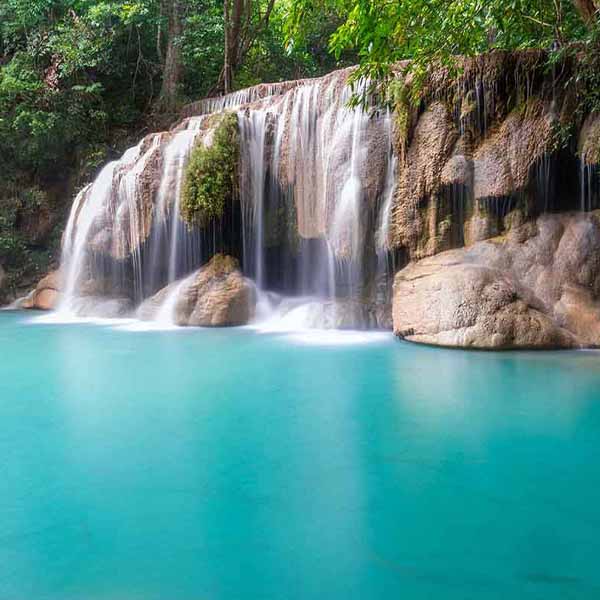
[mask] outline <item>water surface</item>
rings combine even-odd
[[[395,598],[474,599],[598,599],[600,593],[600,355],[595,352],[533,353],[470,353],[419,347],[384,337],[332,340],[234,329],[225,330],[125,331],[113,326],[30,324],[31,315],[3,312],[0,317],[0,600],[365,600]]]

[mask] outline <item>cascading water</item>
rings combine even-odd
[[[261,289],[269,285],[269,274],[277,267],[285,273],[296,272],[295,280],[286,282],[282,273],[278,282],[285,293],[309,297],[307,303],[326,316],[319,319],[326,326],[365,326],[370,324],[364,315],[369,302],[374,300],[369,287],[376,275],[369,261],[376,264],[374,225],[388,217],[377,216],[377,210],[390,211],[391,202],[378,202],[378,198],[389,190],[388,177],[393,175],[391,144],[391,119],[388,111],[375,114],[347,107],[352,92],[340,75],[306,83],[291,90],[281,99],[255,106],[239,114],[242,133],[242,195],[244,222],[244,256],[249,258],[245,262]],[[274,260],[268,246],[273,241],[264,233],[273,231],[273,221],[279,218],[279,232],[289,226],[289,214],[294,216],[292,226],[298,237],[295,247],[286,247],[280,239],[278,257]]]
[[[587,162],[587,158],[585,154],[583,154],[580,159],[580,192],[581,196],[580,207],[581,211],[589,211],[595,209],[595,204],[594,199],[597,192],[595,188],[596,178],[598,175],[596,166]]]
[[[102,221],[109,219],[110,209],[110,204],[113,198],[114,183],[118,173],[134,164],[140,153],[141,144],[127,151],[119,161],[112,162],[104,167],[94,182],[85,188],[77,195],[71,211],[64,235],[61,259],[61,266],[63,274],[63,299],[57,310],[62,313],[72,313],[77,311],[76,305],[83,281],[90,268],[91,253],[90,244],[94,231]]]
[[[201,258],[199,232],[190,230],[180,219],[180,201],[185,167],[193,147],[200,134],[203,117],[189,119],[186,128],[175,133],[165,149],[161,177],[154,212],[154,226],[151,234],[149,269],[146,278],[149,283],[148,292],[155,291],[166,283],[171,283],[200,263]]]
[[[264,209],[266,176],[265,167],[265,146],[267,123],[267,110],[247,110],[238,115],[241,138],[241,166],[240,195],[242,206],[242,217],[244,222],[243,233],[243,250],[246,272],[252,275],[259,290],[264,289]]]
[[[80,297],[124,298],[133,306],[196,269],[224,245],[217,240],[226,228],[222,223],[203,229],[186,225],[180,218],[180,199],[187,161],[195,143],[211,144],[212,120],[208,112],[233,108],[238,116],[240,146],[238,218],[241,242],[236,247],[234,233],[226,249],[239,256],[245,274],[253,279],[272,317],[294,314],[304,323],[328,327],[364,327],[378,325],[371,307],[382,299],[376,292],[377,280],[388,275],[380,269],[381,241],[387,234],[395,168],[391,139],[391,118],[388,111],[350,109],[348,104],[352,91],[347,84],[348,69],[320,79],[258,87],[220,99],[201,102],[196,111],[206,116],[192,117],[171,132],[149,136],[119,160],[106,166],[93,184],[81,192],[74,202],[64,239],[62,270],[65,283],[61,311],[81,313]],[[85,310],[94,312],[93,303],[85,302]]]
[[[396,183],[398,160],[391,147],[392,141],[392,120],[389,112],[386,116],[387,133],[390,145],[386,167],[386,176],[383,195],[383,202],[379,215],[379,220],[375,239],[377,258],[377,303],[387,305],[391,300],[391,285],[394,269],[390,259],[390,231],[391,211],[396,190]]]

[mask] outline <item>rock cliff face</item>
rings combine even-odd
[[[395,275],[393,295],[393,322],[395,334],[411,341],[450,346],[482,348],[537,348],[597,346],[600,308],[596,303],[600,274],[596,265],[600,247],[595,214],[587,212],[600,207],[600,122],[597,115],[577,116],[577,91],[543,72],[544,56],[536,52],[517,54],[494,53],[463,62],[464,75],[451,81],[443,71],[432,74],[420,108],[410,110],[401,136],[399,175],[391,209],[388,244],[409,263]],[[570,210],[580,210],[581,214],[564,214]]]
[[[476,243],[467,248],[447,251],[415,262],[398,272],[395,279],[393,308],[394,332],[400,337],[413,341],[439,345],[489,349],[583,347],[600,346],[600,216],[597,212],[589,214],[544,215],[534,221],[513,229],[505,236]]]
[[[506,230],[505,216],[516,207],[527,217],[532,217],[542,211],[577,207],[578,198],[563,198],[563,185],[573,193],[567,182],[571,178],[577,183],[576,157],[566,143],[565,132],[571,127],[579,130],[581,123],[574,123],[575,95],[544,74],[544,56],[537,51],[519,54],[493,53],[463,62],[464,75],[450,80],[444,71],[434,73],[419,107],[403,107],[406,124],[399,135],[400,161],[397,184],[391,209],[389,243],[391,247],[405,250],[411,258],[416,259],[497,235]],[[585,141],[595,136],[592,119],[582,130]],[[590,142],[580,142],[581,148],[591,146]],[[592,155],[583,149],[580,154]]]

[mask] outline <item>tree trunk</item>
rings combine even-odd
[[[232,91],[233,85],[233,75],[235,70],[239,63],[240,55],[240,44],[242,29],[242,23],[245,18],[249,23],[251,15],[251,0],[224,0],[224,29],[225,33],[224,46],[223,89],[224,93],[228,93]]]
[[[255,22],[253,24],[253,0],[224,0],[224,64],[216,88],[225,93],[231,92],[233,88],[233,77],[235,72],[243,62],[246,55],[256,40],[257,36],[267,27],[274,5],[275,0],[269,0],[262,16],[259,7]]]
[[[230,41],[231,35],[230,28],[231,30],[230,13],[231,13],[230,6],[230,0],[224,0],[224,60],[222,74],[222,82],[223,92],[226,94],[230,92],[232,87],[232,68],[230,50],[231,45]]]
[[[182,71],[180,43],[180,37],[183,32],[183,15],[182,0],[167,0],[167,6],[169,18],[167,49],[163,72],[163,79],[160,97],[160,104],[163,111],[170,112],[174,112],[177,107]]]

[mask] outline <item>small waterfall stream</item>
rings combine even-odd
[[[179,217],[179,202],[184,175],[184,170],[191,151],[196,141],[203,117],[190,119],[186,129],[176,132],[165,149],[160,184],[157,194],[156,205],[154,210],[155,224],[151,235],[150,252],[150,271],[148,275],[151,290],[157,290],[164,281],[164,270],[158,267],[161,263],[161,259],[165,254],[169,257],[166,263],[167,275],[166,282],[170,283],[176,280],[178,275],[178,265],[183,261],[186,265],[195,263],[195,239],[190,240],[185,244],[181,245],[180,240],[189,234]],[[191,256],[180,257],[182,250]]]
[[[61,267],[63,271],[63,299],[58,309],[60,313],[67,314],[76,312],[76,306],[86,272],[90,267],[91,251],[89,245],[93,234],[100,223],[110,218],[110,204],[113,198],[114,181],[119,170],[131,167],[140,156],[141,142],[137,146],[128,150],[119,161],[114,161],[106,165],[92,184],[84,188],[77,196],[72,207],[64,235],[61,259]]]

